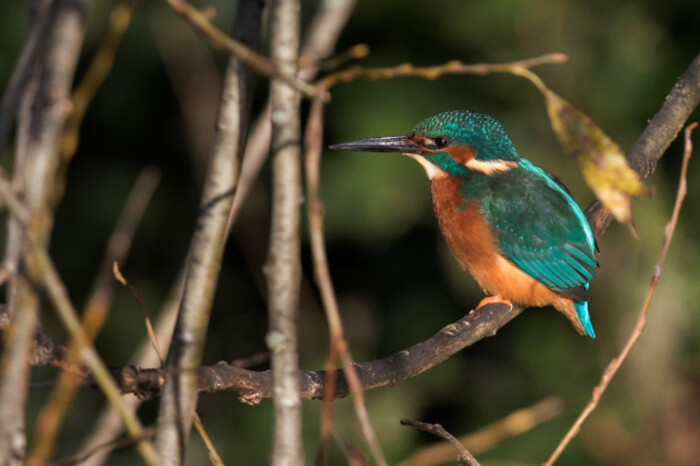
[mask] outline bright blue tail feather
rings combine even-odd
[[[590,318],[588,310],[588,302],[584,301],[574,301],[574,307],[577,314],[578,318],[584,329],[587,335],[592,338],[596,337]]]

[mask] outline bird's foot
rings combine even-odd
[[[477,309],[485,305],[490,304],[502,304],[508,306],[510,312],[513,308],[513,303],[509,300],[499,295],[492,296],[486,297],[480,301],[476,308]]]

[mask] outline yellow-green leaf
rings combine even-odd
[[[577,160],[585,181],[593,191],[598,199],[611,211],[618,221],[632,225],[631,201],[633,197],[649,193],[649,188],[644,185],[635,171],[630,168],[624,155],[618,145],[611,140],[589,117],[558,95],[547,88],[538,86],[544,97],[552,128],[565,150]]]

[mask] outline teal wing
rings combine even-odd
[[[501,253],[520,269],[547,287],[578,301],[588,301],[588,284],[592,278],[597,265],[593,235],[583,213],[566,191],[540,169],[523,159],[520,163],[521,167],[492,180],[498,186],[491,186],[489,194],[481,198],[482,208],[494,231]]]

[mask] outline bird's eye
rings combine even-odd
[[[448,141],[446,138],[438,137],[439,138],[434,138],[433,141],[436,147],[439,149],[446,147],[448,145]]]

